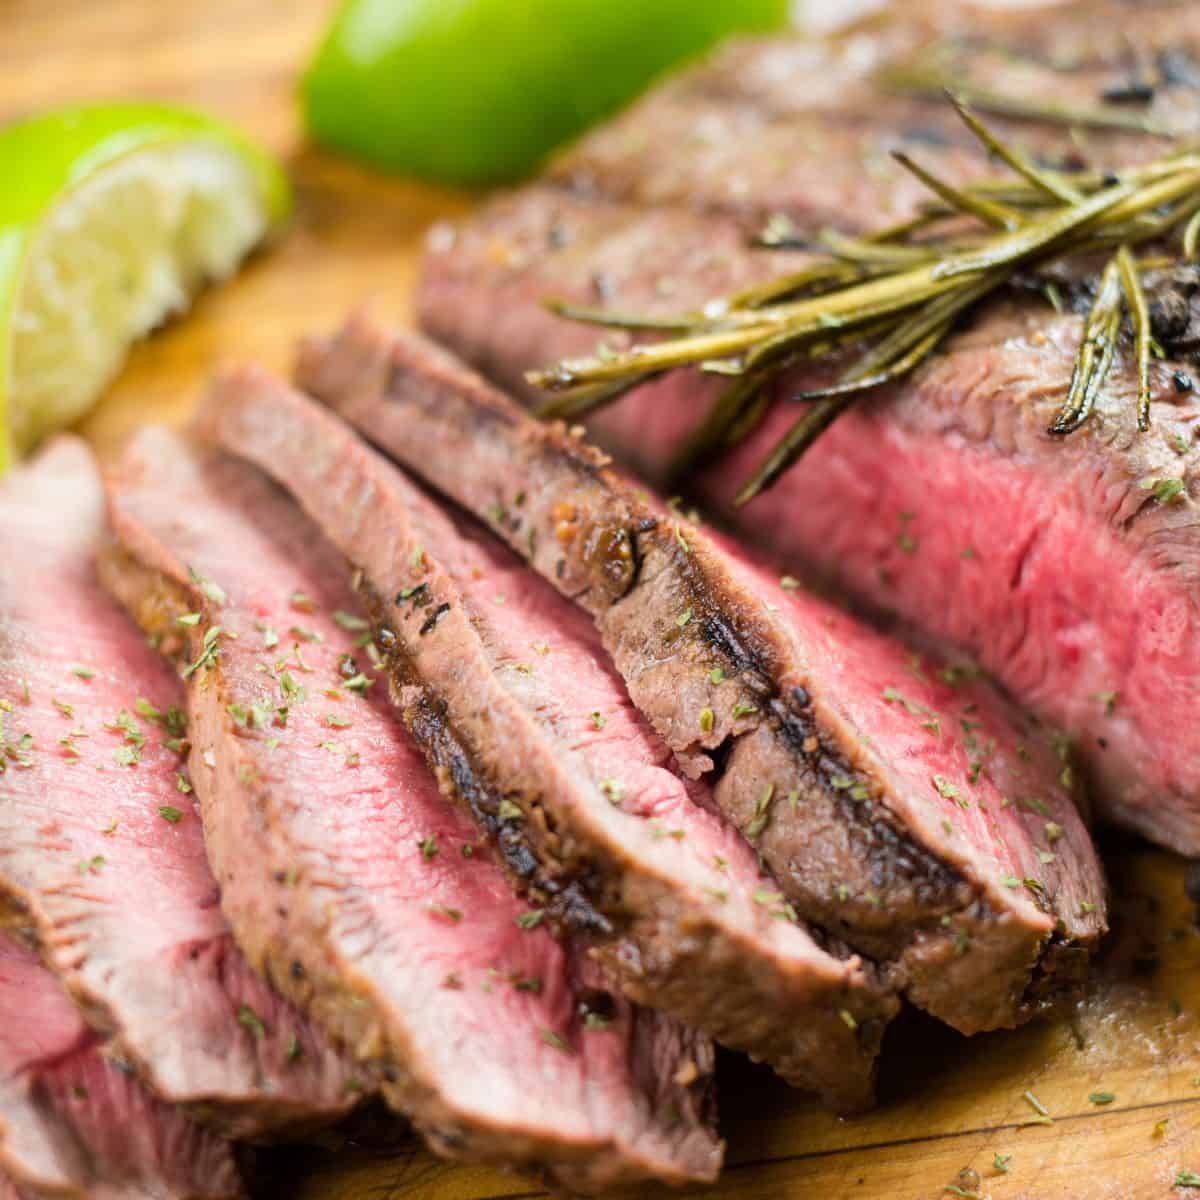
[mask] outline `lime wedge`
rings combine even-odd
[[[308,131],[320,143],[360,156],[386,169],[451,183],[486,184],[512,180],[532,171],[547,152],[636,95],[659,73],[735,32],[773,29],[787,22],[789,0],[344,0],[304,80],[303,94]]]
[[[49,432],[71,423],[87,412],[121,365],[130,344],[187,304],[204,281],[228,276],[254,245],[285,219],[290,207],[289,187],[281,171],[265,153],[232,128],[206,116],[170,106],[121,103],[61,109],[0,129],[0,314],[0,473],[14,453],[24,454]]]

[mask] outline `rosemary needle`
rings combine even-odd
[[[1138,382],[1137,423],[1139,430],[1144,432],[1150,428],[1150,403],[1149,368],[1151,334],[1149,315],[1137,265],[1127,245],[1121,245],[1115,257],[1125,301],[1130,314],[1134,332]]]
[[[1029,160],[994,137],[986,127],[971,111],[963,98],[947,90],[945,96],[955,108],[960,117],[991,154],[1003,162],[1049,199],[1066,204],[1080,203],[1082,195],[1072,186],[1054,173],[1035,167]]]
[[[1060,124],[1070,127],[1121,130],[1167,138],[1173,136],[1168,128],[1115,104],[1085,107],[1010,95],[968,82],[953,82],[953,90],[964,100],[978,109],[995,115]],[[880,73],[879,80],[889,90],[915,96],[935,97],[946,92],[949,81],[935,67],[918,65],[888,69]]]
[[[1182,240],[1183,255],[1186,260],[1193,260],[1196,256],[1197,242],[1200,237],[1200,209],[1191,218],[1185,228]]]
[[[1050,427],[1051,433],[1066,434],[1078,429],[1091,413],[1097,394],[1111,364],[1120,317],[1120,303],[1121,293],[1118,262],[1114,257],[1104,269],[1096,295],[1086,319],[1078,357],[1064,405]]]
[[[915,176],[951,207],[974,216],[989,225],[1002,230],[1012,230],[1019,227],[1020,219],[1015,210],[988,198],[955,188],[947,184],[919,165],[907,153],[897,150],[892,152],[892,157]]]
[[[748,437],[780,400],[804,405],[804,410],[741,486],[734,501],[742,505],[773,484],[862,393],[908,374],[932,354],[964,314],[1021,274],[1070,257],[1110,251],[1087,317],[1065,399],[1048,432],[1066,436],[1086,423],[1115,360],[1118,340],[1126,317],[1132,329],[1137,380],[1136,427],[1150,428],[1151,320],[1141,278],[1143,271],[1176,261],[1161,248],[1140,262],[1132,248],[1181,235],[1182,254],[1191,259],[1200,243],[1200,147],[1191,147],[1120,172],[1065,175],[1036,166],[995,136],[968,107],[980,94],[961,87],[948,101],[985,150],[1012,171],[1016,178],[990,177],[956,188],[900,153],[895,158],[930,188],[936,198],[915,218],[861,237],[826,230],[815,243],[800,243],[793,225],[782,218],[770,221],[759,245],[817,245],[827,254],[800,269],[675,316],[649,316],[557,302],[548,305],[563,318],[652,335],[658,339],[529,372],[528,380],[551,395],[542,415],[575,419],[672,370],[688,367],[731,378],[675,459],[675,472],[684,473]],[[801,362],[856,353],[830,385],[786,397],[773,384],[778,373]],[[1122,113],[1101,113],[1108,127],[1145,129]],[[1022,115],[1046,115],[1043,107],[1024,104]]]

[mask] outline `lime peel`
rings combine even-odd
[[[788,22],[789,0],[363,0],[344,0],[302,81],[307,128],[316,141],[387,169],[441,182],[474,185],[509,182],[534,170],[546,153],[633,98],[661,72],[702,52],[730,33],[774,30]]]

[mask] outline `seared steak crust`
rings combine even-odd
[[[469,822],[441,799],[427,769],[379,693],[345,564],[280,490],[247,466],[152,429],[142,434],[111,481],[113,520],[123,551],[108,561],[107,579],[167,655],[196,667],[189,676],[194,775],[229,917],[253,962],[357,1056],[392,1104],[408,1114],[435,1150],[450,1157],[522,1166],[581,1193],[648,1177],[677,1181],[714,1177],[722,1153],[711,1126],[712,1047],[706,1039],[614,996],[601,968],[561,947],[510,891]],[[178,620],[190,611],[202,618],[191,626]]]
[[[713,801],[746,837],[802,914],[891,967],[913,1000],[967,1031],[1015,1023],[1076,986],[1103,923],[1103,882],[1098,862],[1072,799],[1071,780],[1047,745],[985,685],[918,658],[769,573],[759,564],[611,472],[606,458],[560,428],[541,426],[445,353],[413,336],[390,336],[360,318],[329,343],[310,343],[299,372],[304,384],[412,468],[487,521],[561,590],[591,612],[636,703],[695,775],[717,770]]]
[[[856,957],[836,958],[812,941],[734,832],[708,810],[707,789],[672,775],[669,752],[643,722],[605,659],[589,621],[475,526],[445,513],[331,415],[261,372],[244,371],[221,378],[202,419],[219,442],[277,475],[361,569],[378,642],[386,655],[397,701],[444,785],[466,801],[483,827],[496,838],[512,877],[567,927],[589,937],[628,995],[706,1030],[720,1040],[770,1062],[792,1083],[818,1090],[840,1109],[859,1107],[869,1099],[873,1059],[896,1002]]]

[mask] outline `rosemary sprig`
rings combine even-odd
[[[805,409],[738,492],[734,503],[744,504],[776,481],[861,394],[910,372],[928,358],[966,312],[1021,274],[1067,258],[1111,250],[1088,315],[1067,396],[1049,431],[1065,436],[1086,422],[1114,362],[1122,323],[1129,314],[1138,379],[1137,424],[1144,431],[1150,423],[1149,363],[1153,341],[1141,274],[1174,260],[1160,252],[1138,261],[1132,247],[1173,238],[1181,231],[1182,253],[1190,259],[1200,242],[1200,146],[1115,173],[1084,172],[1068,176],[1036,166],[991,133],[960,96],[949,101],[987,152],[1007,166],[1017,178],[988,178],[955,188],[902,154],[896,160],[925,183],[936,198],[915,218],[862,237],[825,231],[819,239],[828,255],[794,272],[674,316],[656,317],[549,301],[550,310],[572,320],[656,336],[622,352],[607,351],[528,374],[530,381],[552,395],[543,414],[576,420],[663,373],[688,366],[732,378],[675,460],[680,473],[723,452],[758,427],[773,402],[777,374],[798,362],[859,353],[828,386],[789,397]],[[796,244],[789,224],[774,219],[758,240],[763,247]]]

